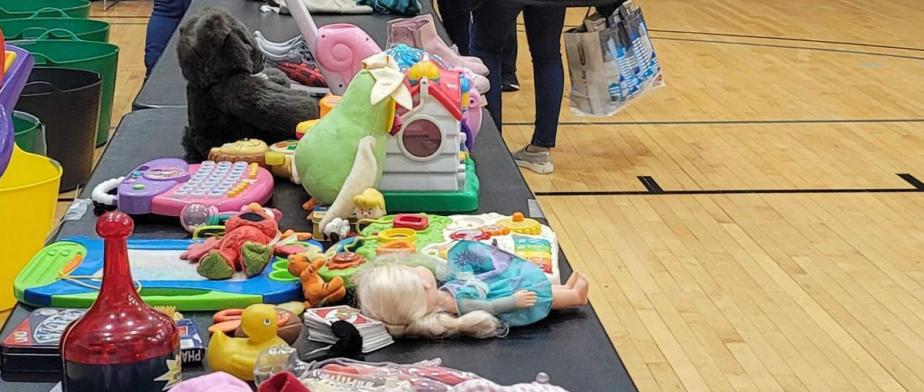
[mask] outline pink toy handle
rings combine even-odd
[[[289,6],[290,11],[307,45],[309,50],[316,59],[332,93],[336,95],[342,95],[351,80],[362,68],[362,60],[382,51],[367,33],[355,25],[345,24],[333,24],[318,28],[304,3],[300,1],[293,1]]]

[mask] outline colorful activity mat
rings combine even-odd
[[[178,258],[194,240],[128,240],[128,249],[131,272],[142,297],[149,305],[173,305],[179,310],[198,311],[210,311],[231,308],[242,308],[254,303],[277,303],[304,299],[298,279],[287,272],[286,259],[276,257],[261,274],[248,279],[241,271],[228,280],[209,280],[199,275],[196,270],[197,264]],[[102,275],[104,249],[102,239],[78,237],[52,243],[38,252],[16,278],[14,284],[15,295],[19,301],[38,307],[89,307],[96,298]],[[322,248],[319,243],[310,240],[308,244]]]

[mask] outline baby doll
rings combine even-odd
[[[417,260],[405,254],[397,262],[381,259],[371,262],[355,277],[357,298],[364,313],[383,322],[391,335],[437,338],[459,335],[486,338],[501,335],[506,328],[527,325],[545,318],[551,310],[586,305],[589,283],[581,273],[573,273],[565,285],[552,285],[541,269],[532,263],[487,244],[473,241],[460,241],[449,250],[445,283],[439,287],[431,268],[410,265]]]

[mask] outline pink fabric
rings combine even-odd
[[[248,384],[224,372],[216,372],[183,381],[169,390],[175,392],[250,392],[252,391]]]

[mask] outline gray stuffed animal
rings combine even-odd
[[[263,56],[246,27],[226,10],[218,8],[206,8],[198,15],[191,18],[181,27],[177,51],[182,74],[187,81],[188,123],[183,140],[187,160],[198,161],[205,160],[211,148],[246,138],[259,139],[269,144],[294,138],[296,125],[300,122],[319,117],[318,100],[301,91],[290,89],[288,80],[282,72],[272,67],[264,68]]]

